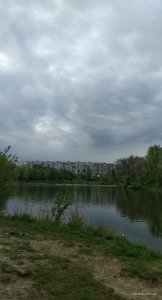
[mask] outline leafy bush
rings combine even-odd
[[[66,209],[71,205],[71,200],[72,196],[70,192],[65,190],[64,188],[58,192],[56,196],[55,202],[53,206],[48,214],[49,219],[51,219],[55,225],[60,225],[62,221],[62,218]]]

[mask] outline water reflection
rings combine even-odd
[[[91,224],[96,225],[104,223],[107,225],[116,229],[127,230],[127,227],[131,228],[130,237],[134,229],[140,233],[142,238],[143,232],[149,229],[150,236],[158,237],[162,237],[162,193],[158,193],[145,191],[128,191],[115,189],[111,189],[105,186],[78,186],[70,186],[66,187],[73,193],[73,206],[78,206]],[[0,210],[8,209],[9,213],[13,213],[18,210],[22,212],[28,212],[32,211],[33,214],[38,214],[42,208],[42,210],[49,209],[53,203],[57,192],[60,188],[59,186],[41,185],[25,186],[20,186],[14,187],[9,197],[5,196],[0,198]]]
[[[152,234],[158,237],[162,235],[162,200],[161,202],[162,197],[162,193],[158,192],[144,191],[121,191],[117,190],[116,193],[116,198],[115,200],[117,209],[118,209],[123,216],[128,216],[131,221],[142,220],[146,221]]]
[[[9,196],[9,192],[7,191],[0,190],[0,211],[5,211],[6,209],[7,204],[7,200]]]

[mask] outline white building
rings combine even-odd
[[[111,174],[112,170],[113,169],[115,165],[111,163],[99,162],[83,162],[77,161],[79,162],[61,161],[22,161],[17,163],[19,164],[17,165],[26,165],[31,167],[31,169],[33,165],[40,165],[46,167],[52,167],[60,171],[60,170],[64,170],[63,169],[71,172],[76,175],[81,174],[86,174],[88,169],[91,169],[92,171],[92,177],[96,177],[101,174]]]

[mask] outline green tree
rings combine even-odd
[[[86,173],[86,178],[89,182],[92,178],[92,169],[89,167],[88,166]]]
[[[133,188],[141,188],[146,185],[149,184],[150,178],[149,173],[150,175],[150,167],[148,162],[146,158],[144,157],[140,157],[131,155],[129,157],[121,159],[118,160],[116,165],[115,172],[117,175],[117,181],[121,186],[125,187],[129,186]]]
[[[157,167],[158,163],[160,162],[161,150],[162,150],[160,146],[161,145],[155,145],[151,146],[148,148],[146,158],[148,159],[149,163],[156,167]]]
[[[162,184],[162,147],[161,149],[160,145],[153,145],[148,148],[146,157],[149,167],[149,176],[150,180],[153,185],[158,186]]]
[[[99,179],[99,181],[103,184],[112,184],[113,183],[113,179],[111,175],[109,174],[100,174]]]
[[[11,146],[8,146],[8,147],[1,151],[0,152],[0,189],[1,191],[6,188],[7,184],[10,182],[14,175],[15,164],[17,160],[17,158],[16,156],[11,154],[10,151]]]

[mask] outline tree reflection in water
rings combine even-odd
[[[121,190],[117,190],[116,193],[116,205],[117,209],[121,212],[122,215],[124,215],[128,216],[131,221],[135,221],[139,220],[146,221],[152,234],[158,237],[158,236],[162,236],[162,193],[160,192],[144,191],[146,190],[140,191],[135,191],[131,190],[129,191]]]
[[[9,195],[9,190],[7,191],[8,190],[4,190],[6,191],[0,190],[0,211],[5,211],[7,206],[7,202]]]
[[[111,205],[115,207],[118,211],[120,215],[129,218],[130,222],[139,221],[143,221],[147,223],[150,231],[153,235],[157,237],[162,236],[162,192],[153,192],[144,190],[140,191],[134,190],[125,190],[115,189],[109,188],[105,186],[82,186],[77,185],[75,186],[66,186],[73,194],[73,203],[77,205],[84,205],[86,210],[86,207],[95,205],[97,207],[101,207],[107,205]],[[15,187],[12,192],[12,198],[18,200],[22,203],[23,202],[31,202],[35,203],[40,202],[47,202],[52,204],[55,198],[56,192],[62,187],[51,185],[47,185],[37,185],[27,186],[27,185]],[[5,210],[7,201],[7,194],[0,196],[0,210]]]

